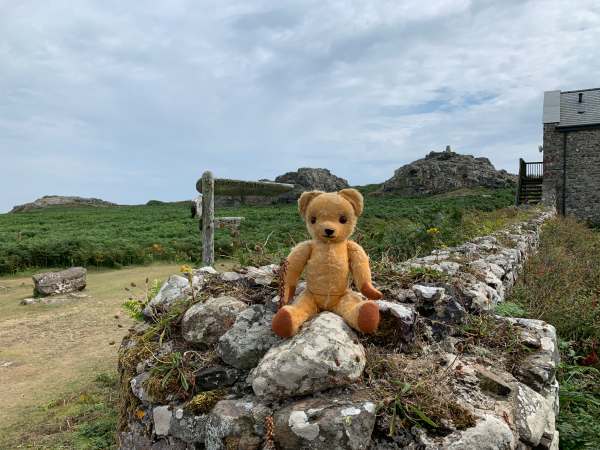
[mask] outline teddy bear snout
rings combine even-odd
[[[326,228],[324,231],[327,236],[331,236],[333,235],[335,231],[334,229]]]

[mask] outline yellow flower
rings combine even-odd
[[[440,231],[437,227],[433,227],[426,230],[426,233],[430,235],[436,235],[440,233]]]
[[[180,272],[190,274],[188,273],[192,273],[192,268],[188,265],[182,265],[180,268]]]

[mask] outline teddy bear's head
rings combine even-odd
[[[304,192],[298,200],[300,214],[303,218],[312,237],[316,240],[329,243],[335,243],[345,241],[353,232],[358,218],[363,212],[363,197],[356,189],[344,189],[338,192],[328,193],[317,191]]]

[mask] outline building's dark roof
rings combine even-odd
[[[600,125],[600,88],[590,89],[567,91],[548,91],[544,93],[543,123],[557,123],[557,127],[566,127],[593,126]],[[581,103],[579,100],[581,95]]]

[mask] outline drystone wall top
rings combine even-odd
[[[459,246],[437,251],[376,273],[375,282],[385,295],[379,303],[382,320],[379,332],[370,336],[358,335],[333,313],[322,313],[306,323],[296,336],[282,341],[270,330],[270,319],[278,304],[277,266],[250,267],[234,272],[218,273],[210,267],[194,271],[191,285],[175,285],[172,278],[152,306],[151,315],[125,338],[120,350],[120,368],[123,397],[119,435],[121,449],[162,448],[256,449],[263,448],[306,449],[471,449],[558,449],[555,417],[558,412],[558,384],[555,376],[558,360],[555,328],[541,321],[498,317],[491,311],[510,291],[526,258],[537,246],[541,226],[553,213],[539,210],[527,221]]]

